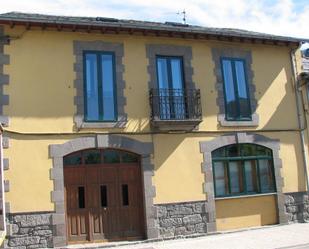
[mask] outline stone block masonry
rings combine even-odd
[[[17,249],[51,248],[53,247],[53,229],[51,219],[53,213],[37,213],[33,214],[10,214],[7,216],[8,230],[8,234],[7,238],[4,243],[4,248]]]
[[[163,204],[157,205],[158,222],[159,230],[160,237],[167,238],[182,236],[186,236],[196,234],[207,234],[207,225],[206,227],[208,217],[206,205],[206,201],[199,201],[197,202],[176,203],[168,204]]]
[[[285,210],[288,216],[288,220],[290,223],[293,222],[309,222],[309,192],[295,192],[293,193],[285,193]]]

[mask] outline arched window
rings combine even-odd
[[[213,171],[215,194],[216,197],[232,196],[237,195],[243,195],[276,192],[273,162],[272,151],[265,147],[254,144],[233,144],[218,149],[212,152]]]
[[[112,149],[90,149],[88,150],[87,150],[75,152],[64,157],[63,160],[64,166],[88,165],[99,164],[104,164],[127,163],[135,163],[139,162],[139,156],[133,153],[125,151]]]

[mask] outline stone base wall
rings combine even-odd
[[[180,236],[184,236],[196,234],[207,234],[207,222],[208,218],[205,201],[200,201],[198,202],[177,203],[169,204],[164,204],[156,205],[157,208],[159,232],[159,236],[163,238],[170,238]]]
[[[296,192],[292,193],[285,193],[285,211],[287,214],[289,223],[290,222],[309,222],[309,192]]]
[[[19,249],[45,248],[53,248],[53,236],[52,217],[52,213],[30,213],[28,214],[11,214],[7,215],[7,237],[5,241],[3,246],[4,248]]]

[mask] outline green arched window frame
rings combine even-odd
[[[276,192],[275,175],[273,164],[273,157],[271,149],[257,144],[245,144],[234,144],[222,147],[213,151],[212,153],[213,175],[214,183],[215,197],[223,197],[247,195],[257,194],[272,193]]]

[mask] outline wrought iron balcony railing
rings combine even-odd
[[[151,118],[152,121],[196,121],[200,122],[202,118],[202,114],[200,98],[200,89],[191,89],[187,90],[181,89],[151,89],[150,92]]]

